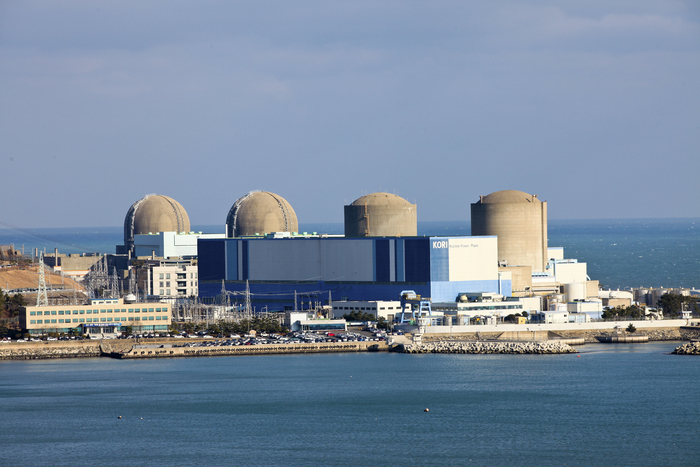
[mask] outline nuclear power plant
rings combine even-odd
[[[387,193],[372,193],[359,198],[349,205],[344,207],[345,231],[345,237],[408,237],[417,235],[417,210],[415,205],[396,195]]]
[[[288,201],[276,194],[264,191],[252,191],[237,200],[230,209],[226,219],[226,236],[235,237],[255,235],[263,235],[274,232],[295,232],[299,231],[296,213]]]
[[[511,266],[530,266],[533,272],[544,272],[548,260],[547,249],[547,203],[538,199],[536,195],[531,195],[521,191],[511,190],[503,190],[481,197],[478,202],[471,204],[471,235],[476,236],[498,236],[498,259],[500,264]]]
[[[187,213],[180,203],[169,197],[163,195],[149,194],[138,200],[129,208],[124,221],[124,244],[121,251],[117,246],[117,253],[128,253],[134,254],[134,241],[135,235],[163,232],[190,232],[190,221]]]
[[[188,214],[177,201],[163,195],[148,195],[132,205],[125,219],[124,251],[148,260],[152,271],[141,282],[150,294],[163,298],[196,295],[204,302],[224,295],[242,300],[243,294],[256,310],[278,311],[296,309],[303,302],[396,300],[406,289],[430,299],[445,310],[484,300],[514,300],[510,304],[490,305],[488,309],[541,310],[566,306],[565,293],[575,296],[577,311],[588,298],[597,297],[597,282],[587,278],[586,264],[564,258],[562,248],[549,248],[547,242],[547,203],[534,195],[515,190],[504,190],[481,196],[471,207],[471,236],[417,236],[417,206],[394,194],[380,192],[364,195],[344,207],[344,235],[300,233],[296,212],[285,198],[267,191],[252,191],[237,199],[228,212],[223,235],[191,232]],[[179,268],[172,277],[189,278],[181,281],[158,280],[154,275],[168,276],[166,267]]]

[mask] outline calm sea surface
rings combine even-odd
[[[300,466],[417,465],[531,466],[697,466],[700,454],[700,358],[668,354],[678,342],[637,344],[591,344],[580,347],[581,355],[536,356],[352,354],[227,357],[130,361],[90,359],[0,362],[0,465],[105,466],[268,465]]]
[[[549,245],[564,247],[566,258],[574,258],[587,263],[589,276],[609,288],[652,287],[671,287],[700,288],[700,217],[677,219],[573,220],[550,220],[548,225]],[[114,253],[116,244],[123,244],[123,229],[119,227],[13,230],[0,227],[0,245],[13,243],[18,250],[24,247],[27,254],[36,247],[51,252],[57,247],[60,253],[98,252]],[[418,222],[418,235],[471,235],[470,222]],[[300,231],[343,234],[343,224],[301,224]],[[223,233],[223,226],[193,226],[193,230],[211,233]]]

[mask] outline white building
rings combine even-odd
[[[539,312],[541,308],[541,301],[540,297],[504,297],[498,294],[488,293],[466,293],[459,296],[460,301],[454,302],[448,302],[432,303],[431,307],[433,311],[446,314],[461,316],[472,318],[478,316],[496,316],[505,317],[512,314],[521,314],[526,311],[530,314]]]
[[[347,331],[347,322],[343,319],[320,319],[312,312],[285,312],[285,326],[289,328],[292,331]]]
[[[225,234],[204,234],[201,232],[157,232],[159,233],[139,234],[134,236],[135,257],[147,257],[172,258],[179,257],[181,258],[197,256],[197,240],[200,238],[225,238]]]
[[[353,312],[360,312],[374,315],[375,322],[379,316],[389,321],[389,315],[395,316],[401,312],[401,301],[333,301],[332,306],[333,318],[342,318],[344,314],[349,314]]]
[[[592,300],[576,300],[567,302],[567,308],[566,308],[569,313],[585,313],[593,319],[598,319],[602,318],[603,304],[602,300],[590,299]]]
[[[198,267],[190,261],[172,261],[164,260],[154,264],[148,265],[145,283],[143,289],[145,294],[150,297],[156,297],[162,299],[167,299],[182,298],[192,296],[196,296],[198,292]]]

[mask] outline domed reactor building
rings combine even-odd
[[[471,236],[498,236],[498,260],[509,266],[531,266],[533,272],[544,272],[548,261],[547,254],[547,202],[540,201],[537,196],[515,190],[503,190],[481,197],[478,202],[471,204]]]
[[[149,194],[134,203],[127,212],[124,223],[124,241],[125,251],[134,254],[134,235],[164,232],[190,232],[190,221],[187,213],[180,203],[169,197],[163,195]]]
[[[394,194],[379,192],[362,196],[349,205],[344,207],[344,215],[345,237],[405,237],[417,235],[417,209],[415,204],[411,204],[406,200]]]
[[[251,191],[236,201],[231,208],[226,218],[226,236],[230,238],[244,236],[249,236],[257,234],[262,235],[274,232],[298,232],[298,222],[296,214],[291,205],[282,197],[274,193],[263,191]]]

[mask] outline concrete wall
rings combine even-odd
[[[554,272],[556,279],[560,284],[577,283],[577,282],[584,283],[587,281],[587,267],[586,263],[573,262],[569,263],[555,263],[554,268]]]
[[[532,286],[532,266],[510,266],[506,267],[499,267],[498,272],[507,272],[511,274],[511,280],[512,294],[515,296],[520,296],[526,293],[526,290],[530,290]]]

